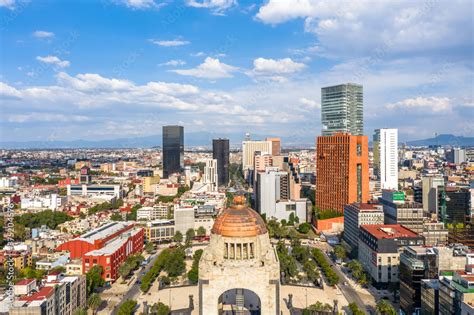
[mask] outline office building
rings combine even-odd
[[[430,246],[448,245],[448,230],[445,226],[443,222],[434,222],[424,221],[423,224],[423,231],[421,234],[425,239],[425,245]]]
[[[281,142],[280,138],[275,138],[277,137],[270,138],[268,137],[264,140],[269,141],[271,141],[272,145],[272,149],[271,154],[273,156],[279,156],[281,153]]]
[[[466,257],[469,256],[467,247],[461,246],[456,246],[448,247],[406,246],[400,256],[400,308],[404,314],[419,314],[422,307],[422,279],[437,279],[439,274],[444,271],[464,269],[466,262]]]
[[[373,139],[374,174],[377,178],[377,180],[380,185],[380,189],[398,189],[398,129],[376,129]]]
[[[272,150],[272,141],[264,141],[246,140],[242,141],[242,169],[244,173],[244,177],[248,179],[252,173],[254,169],[254,162],[255,152],[259,151],[263,154],[271,154]]]
[[[164,204],[158,204],[160,205],[156,205],[148,207],[142,207],[137,210],[137,220],[140,221],[148,221],[155,220],[163,218],[167,218],[168,214],[170,213],[169,206]]]
[[[420,315],[428,315],[439,314],[439,279],[422,279],[420,287],[421,304],[421,308]]]
[[[78,195],[85,196],[99,196],[104,195],[113,197],[118,198],[122,198],[122,190],[121,185],[109,184],[84,184],[80,185],[67,185],[67,195],[70,196]]]
[[[419,234],[423,232],[424,215],[422,205],[414,202],[405,201],[405,196],[403,191],[387,190],[382,190],[382,197],[379,198],[379,202],[382,204],[385,218],[384,219],[384,224],[399,224]]]
[[[371,276],[376,287],[385,287],[391,282],[399,282],[399,262],[400,248],[409,245],[424,245],[424,238],[416,233],[400,225],[387,225],[361,225],[360,230],[358,255],[359,259],[366,270]]]
[[[317,138],[316,157],[316,206],[320,211],[330,210],[343,211],[344,205],[354,203],[366,203],[369,199],[369,175],[368,152],[368,138],[365,136],[355,136],[347,134],[338,133],[331,136],[321,136]]]
[[[74,315],[78,310],[87,308],[86,293],[86,277],[81,275],[77,276],[65,276],[58,272],[48,274],[43,280],[41,289],[31,283],[31,279],[26,279],[19,282],[14,286],[14,291],[24,293],[16,298],[10,307],[9,314],[20,315],[54,315],[58,314],[65,315]]]
[[[229,139],[224,139],[218,138],[220,139],[213,139],[213,159],[217,159],[217,168],[218,182],[218,186],[227,186],[229,182],[229,167],[230,163],[229,156]]]
[[[446,187],[445,191],[446,195],[446,217],[442,218],[443,222],[448,223],[463,223],[463,224],[471,222],[471,194],[468,188],[452,187]]]
[[[257,211],[261,214],[265,214],[267,218],[274,218],[278,220],[284,220],[288,221],[291,214],[298,217],[300,223],[307,221],[307,198],[300,198],[300,186],[298,174],[287,171],[280,170],[276,167],[267,167],[265,171],[257,173],[256,196]]]
[[[118,270],[119,266],[125,261],[128,256],[142,252],[144,243],[144,230],[135,226],[132,222],[112,222],[104,225],[66,242],[57,247],[57,251],[69,251],[71,259],[82,258],[83,270],[84,274],[88,272],[93,266],[98,264],[102,266],[104,270],[102,277],[109,282],[113,282],[119,277]]]
[[[218,163],[216,159],[206,159],[206,164],[204,168],[204,182],[207,186],[207,191],[212,192],[213,192],[217,191],[218,185],[218,176],[217,171],[218,167]]]
[[[184,129],[182,126],[173,125],[169,126],[163,126],[163,142],[162,151],[163,173],[163,178],[168,178],[172,174],[181,172],[184,167]]]
[[[155,243],[157,242],[168,241],[172,240],[175,234],[175,225],[173,220],[159,219],[161,220],[154,220],[146,223],[145,232],[145,239],[149,242]]]
[[[425,212],[433,213],[437,215],[439,214],[439,190],[444,188],[445,183],[444,182],[444,178],[439,176],[426,176],[422,178],[422,201],[424,213]]]
[[[454,148],[446,154],[447,160],[448,162],[457,164],[461,164],[467,161],[466,150],[464,149],[458,148]]]
[[[344,231],[343,238],[346,243],[352,248],[357,248],[358,244],[360,225],[379,225],[384,224],[384,215],[383,210],[381,205],[378,204],[356,203],[344,205]]]
[[[321,90],[321,111],[322,133],[323,136],[329,136],[338,133],[348,133],[354,135],[363,135],[363,88],[361,85],[350,83],[335,86],[323,87]]]

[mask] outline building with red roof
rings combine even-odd
[[[386,287],[390,282],[399,282],[399,264],[400,248],[404,246],[424,245],[425,242],[424,237],[401,225],[395,224],[380,224],[378,225],[361,225],[360,228],[358,248],[358,257],[365,269],[371,276],[377,287]]]

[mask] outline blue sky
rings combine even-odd
[[[1,47],[0,52],[0,141],[99,139],[156,135],[164,124],[184,124],[186,132],[201,131],[289,136],[293,141],[311,143],[320,132],[320,87],[347,82],[364,84],[365,133],[371,137],[374,128],[399,128],[401,141],[431,137],[435,132],[474,136],[473,66],[474,54],[474,5],[472,1],[423,0],[415,1],[313,1],[309,0],[277,1],[198,0],[180,1],[136,0],[68,1],[0,0]]]

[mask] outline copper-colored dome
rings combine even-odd
[[[217,217],[212,229],[212,233],[221,235],[227,237],[252,237],[267,233],[267,229],[263,220],[258,213],[251,209],[242,205],[236,205],[226,209]]]

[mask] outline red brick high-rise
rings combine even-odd
[[[369,175],[368,152],[368,140],[367,136],[356,136],[344,133],[337,133],[331,136],[320,136],[317,138],[316,153],[316,194],[315,199],[316,207],[322,211],[329,210],[334,210],[343,212],[344,205],[356,202],[365,203],[369,200]]]

